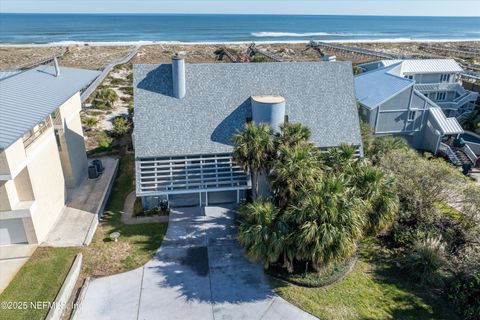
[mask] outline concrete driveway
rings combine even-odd
[[[172,212],[166,237],[155,257],[143,267],[132,271],[91,281],[74,319],[182,319],[210,319],[283,319],[299,320],[316,318],[285,301],[274,293],[269,286],[261,266],[251,263],[245,259],[235,239],[234,211],[228,208],[217,207],[189,208]]]

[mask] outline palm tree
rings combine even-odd
[[[244,130],[236,133],[233,137],[234,150],[232,155],[235,162],[244,170],[250,172],[253,189],[253,199],[257,199],[259,188],[259,178],[262,173],[268,172],[269,168],[269,163],[274,151],[273,131],[269,125],[265,124],[245,123]]]
[[[272,190],[276,197],[276,201],[281,208],[285,208],[290,205],[302,187],[307,188],[312,187],[321,176],[322,172],[319,165],[318,158],[318,152],[316,148],[309,144],[302,144],[293,146],[281,146],[278,152],[278,156],[272,163],[272,169],[269,176],[270,184]]]
[[[279,209],[272,203],[261,198],[255,201],[241,206],[239,211],[240,221],[238,236],[239,243],[245,248],[247,256],[253,260],[262,262],[265,268],[268,268],[270,264],[277,262],[282,254],[286,257],[291,255],[286,252],[288,246],[289,230],[286,222]]]
[[[327,152],[321,154],[321,159],[323,163],[324,169],[328,171],[342,172],[346,170],[357,162],[355,155],[356,149],[351,145],[343,144],[338,147],[329,149]]]
[[[406,140],[402,138],[398,137],[389,136],[380,137],[375,139],[373,143],[371,157],[374,163],[376,163],[379,157],[391,151],[401,149],[406,150],[410,148]]]
[[[361,133],[363,148],[365,156],[366,157],[370,158],[372,154],[373,144],[374,140],[372,128],[371,129],[370,125],[363,121],[360,121],[360,125]]]
[[[357,248],[356,244],[363,234],[363,228],[365,224],[364,216],[360,213],[358,200],[352,196],[342,175],[332,176],[325,176],[312,190],[304,189],[298,205],[287,211],[288,217],[297,223],[296,232],[293,240],[297,248],[297,259],[304,261],[311,261],[314,267],[318,272],[323,267],[351,256]]]
[[[299,144],[305,142],[309,141],[311,136],[311,132],[309,128],[304,126],[300,123],[283,123],[280,127],[281,132],[277,137],[277,144],[280,146],[294,146]]]
[[[393,178],[387,177],[381,170],[363,162],[358,165],[348,174],[351,178],[351,186],[359,198],[363,200],[364,208],[367,219],[367,231],[372,234],[377,233],[387,228],[393,221],[395,215],[398,211],[399,207],[399,200],[395,188],[395,182]]]

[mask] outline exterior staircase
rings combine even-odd
[[[477,157],[469,147],[468,145],[461,147],[455,147],[453,144],[453,139],[451,139],[445,143],[441,142],[439,149],[439,153],[442,154],[452,162],[456,166],[462,167],[465,174],[477,165],[478,161],[479,162]]]
[[[467,155],[462,149],[458,148],[454,148],[454,152],[458,159],[460,163],[460,165],[463,165],[468,164],[473,165],[472,161],[471,161]]]

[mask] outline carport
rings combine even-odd
[[[162,200],[167,200],[170,207],[187,207],[204,206],[233,203],[238,203],[245,199],[246,191],[250,186],[248,175],[237,165],[233,162],[230,154],[212,154],[210,155],[193,155],[169,157],[145,158],[136,161],[137,173],[137,195],[141,196],[145,207],[149,208],[158,206]]]

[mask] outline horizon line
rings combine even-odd
[[[41,15],[196,15],[200,16],[205,15],[255,15],[278,16],[340,16],[363,17],[416,17],[420,18],[422,17],[431,18],[429,17],[438,18],[480,18],[480,15],[451,16],[443,15],[390,15],[381,14],[377,15],[373,14],[345,14],[323,13],[295,13],[291,14],[287,13],[188,13],[166,12],[132,12],[134,13],[128,12],[0,12],[0,15],[9,14],[18,14]]]

